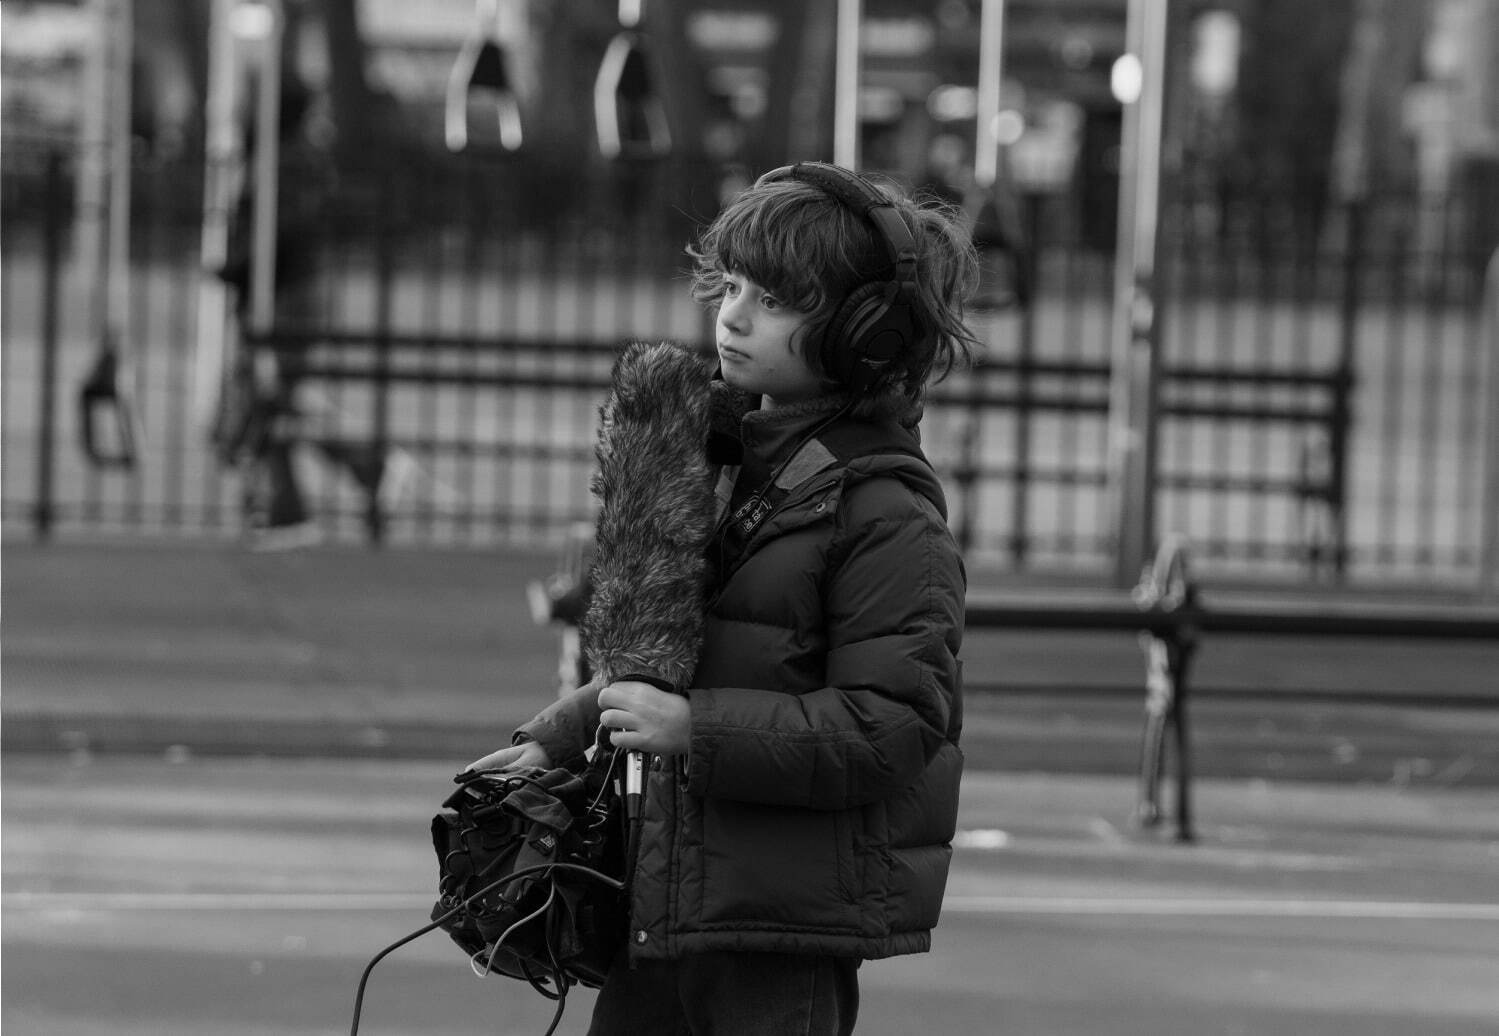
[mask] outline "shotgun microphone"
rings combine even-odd
[[[679,693],[690,684],[702,644],[707,572],[706,548],[716,523],[715,471],[706,454],[710,409],[710,368],[690,352],[670,343],[629,343],[613,366],[610,392],[600,408],[596,448],[597,470],[590,485],[599,502],[589,604],[580,625],[585,654],[602,686],[624,679],[639,679]],[[625,770],[627,810],[637,808],[644,781],[644,762],[639,753],[629,753]]]

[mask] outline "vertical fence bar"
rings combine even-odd
[[[1382,566],[1392,571],[1398,570],[1401,563],[1399,500],[1398,488],[1409,477],[1400,448],[1403,420],[1405,354],[1397,345],[1405,331],[1404,318],[1408,302],[1405,276],[1406,257],[1383,241],[1381,250],[1375,258],[1381,264],[1379,304],[1388,308],[1388,315],[1380,323],[1380,355],[1377,362],[1382,364],[1380,426],[1375,433],[1381,455],[1390,459],[1373,472],[1377,482],[1377,522],[1374,526],[1374,547]]]
[[[446,299],[445,287],[450,271],[446,263],[440,235],[423,234],[421,247],[426,254],[423,288],[423,332],[436,335],[432,343],[424,343],[416,389],[416,398],[411,401],[411,433],[418,444],[436,442],[441,436],[441,424],[438,417],[439,408],[450,401],[453,390],[444,386],[438,376],[440,369],[446,369],[449,352],[442,349],[439,339]],[[417,504],[412,511],[409,528],[414,539],[429,544],[434,541],[434,517],[430,497],[425,504]],[[377,484],[375,493],[385,493],[385,501],[393,512],[400,501],[383,484]],[[391,473],[392,453],[377,460],[383,467],[382,483]],[[423,447],[419,453],[424,463],[430,463],[433,452]]]
[[[371,448],[373,457],[386,458],[389,454],[392,323],[395,290],[394,249],[390,220],[381,219],[376,230],[376,268],[375,301],[376,313],[374,371],[371,406],[372,410]],[[366,494],[364,514],[367,539],[373,547],[384,542],[385,525],[379,492]],[[395,170],[385,168],[380,175],[378,196],[384,201],[384,212],[405,212],[405,199],[397,197]]]
[[[165,363],[165,396],[162,401],[162,422],[163,434],[159,514],[158,521],[164,527],[180,533],[184,524],[184,469],[188,461],[186,432],[193,424],[189,403],[192,398],[188,367],[189,354],[184,345],[193,340],[187,316],[192,306],[190,274],[184,269],[170,274],[170,303],[165,317],[166,329],[161,348]],[[174,171],[186,188],[188,167],[179,167]],[[180,239],[173,225],[168,234],[169,248]],[[174,225],[179,214],[174,208],[172,215]]]
[[[39,541],[50,538],[54,521],[53,492],[55,452],[55,418],[57,362],[59,346],[58,305],[61,256],[63,156],[58,150],[51,150],[47,157],[42,245],[43,275],[42,280],[38,424],[35,494],[32,515],[34,533]]]
[[[1036,361],[1036,319],[1034,295],[1021,302],[1017,365],[1015,472],[1012,495],[1011,558],[1018,569],[1025,566],[1029,552],[1029,528],[1028,521],[1033,461],[1032,438],[1036,411],[1033,406],[1034,372]],[[1014,263],[1026,265],[1013,271],[1017,277],[1024,278],[1033,293],[1037,268],[1034,243],[1039,235],[1040,197],[1032,191],[1024,198],[1025,237],[1032,244],[1013,257]]]
[[[1366,223],[1365,203],[1361,198],[1348,202],[1345,217],[1346,244],[1343,259],[1338,351],[1335,368],[1333,411],[1334,417],[1329,448],[1331,498],[1328,502],[1333,573],[1335,582],[1341,584],[1346,581],[1349,550],[1347,538],[1347,514],[1349,468],[1348,447],[1353,415],[1352,400],[1355,378],[1359,300]]]
[[[444,423],[444,430],[456,436],[467,435],[471,449],[458,453],[444,469],[435,453],[429,460],[432,472],[450,474],[454,485],[464,487],[464,493],[455,493],[447,524],[471,546],[479,542],[481,530],[479,523],[481,490],[477,472],[485,459],[490,478],[513,463],[513,459],[497,451],[492,455],[485,451],[504,441],[498,433],[493,441],[480,439],[478,374],[481,364],[480,350],[474,349],[464,354],[461,368],[470,381],[458,390],[452,411]],[[479,193],[485,182],[476,163],[466,162],[462,168],[462,196],[463,232],[459,239],[460,260],[464,273],[457,307],[462,330],[475,335],[487,330],[481,318],[481,287],[494,276],[489,270],[483,243],[501,237],[490,232],[485,222],[495,208]],[[493,406],[502,411],[514,402],[505,389],[496,388]],[[503,365],[506,358],[496,355],[496,365]]]
[[[1480,539],[1479,594],[1486,599],[1499,598],[1499,440],[1499,381],[1499,247],[1496,247],[1488,264],[1482,291],[1479,319],[1480,347],[1483,351],[1484,386],[1481,404],[1483,411],[1479,420],[1484,459]]]
[[[1277,196],[1261,192],[1257,198],[1259,212],[1254,231],[1255,278],[1252,363],[1256,366],[1274,366],[1277,336],[1276,311],[1279,302],[1277,269],[1280,257],[1277,251],[1275,225],[1288,217]],[[1243,529],[1242,557],[1249,562],[1262,564],[1268,559],[1270,508],[1266,493],[1246,489],[1244,504],[1247,520]],[[1251,484],[1258,473],[1268,472],[1269,454],[1264,436],[1258,434],[1252,423],[1229,420],[1222,423],[1216,431],[1232,439],[1230,450],[1242,442],[1247,461],[1243,474]],[[1252,394],[1263,401],[1264,390],[1254,389]],[[1226,554],[1234,550],[1227,541],[1223,546]]]
[[[952,478],[958,489],[958,500],[955,509],[954,533],[959,550],[967,554],[977,543],[977,524],[980,508],[977,496],[980,490],[980,468],[983,452],[982,422],[987,408],[981,401],[982,390],[987,382],[987,371],[981,359],[967,374],[969,398],[958,418],[960,429],[955,446],[956,454]]]

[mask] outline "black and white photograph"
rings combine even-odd
[[[1499,1032],[1499,0],[3,0],[0,40],[0,1029],[13,1036],[1485,1036]]]

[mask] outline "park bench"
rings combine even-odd
[[[331,431],[314,420],[292,420],[277,427],[282,440],[310,442],[331,449],[384,455],[389,450],[403,450],[421,457],[447,456],[508,458],[545,461],[576,459],[581,449],[574,443],[550,441],[476,441],[466,434],[439,431],[435,426],[414,430],[394,418],[392,392],[399,387],[483,389],[488,388],[599,391],[601,399],[619,343],[571,339],[543,341],[468,334],[276,328],[262,333],[247,333],[242,342],[249,350],[274,352],[279,366],[301,388],[318,389],[342,411],[338,424],[358,426],[358,432]],[[384,517],[378,492],[368,493],[363,524],[372,543],[383,539]],[[337,398],[339,386],[361,386],[366,390],[356,406]],[[562,366],[553,361],[565,358],[570,362]]]
[[[246,340],[252,348],[275,350],[299,371],[301,381],[372,386],[369,438],[347,446],[401,447],[423,455],[487,453],[543,459],[575,455],[577,447],[553,443],[484,445],[428,433],[392,434],[387,390],[397,385],[595,390],[607,389],[609,367],[620,343],[583,339],[541,341],[480,335],[282,329]],[[1292,369],[1166,365],[1161,372],[1160,413],[1164,419],[1288,426],[1301,432],[1300,454],[1294,476],[1162,470],[1158,484],[1169,489],[1289,496],[1299,507],[1306,565],[1311,572],[1343,573],[1347,551],[1344,539],[1347,440],[1350,425],[1352,376],[1343,370]],[[1025,429],[1030,413],[1082,413],[1103,417],[1109,412],[1110,368],[1103,362],[1038,360],[1021,357],[988,359],[970,378],[941,384],[932,397],[949,408],[1018,414],[1017,427]],[[1022,496],[1027,482],[1064,477],[1028,462],[1001,464],[983,459],[978,421],[968,422],[951,475],[959,500],[953,525],[965,549],[975,524],[970,512],[981,480],[1002,476],[1013,480]],[[501,357],[517,358],[517,362],[497,364]],[[378,516],[371,516],[371,529],[378,529]]]
[[[1287,496],[1297,505],[1309,573],[1344,573],[1347,557],[1345,534],[1347,460],[1353,375],[1344,369],[1291,368],[1165,364],[1160,372],[1159,414],[1166,421],[1202,421],[1290,427],[1300,434],[1294,476],[1162,470],[1156,482],[1161,488]],[[1028,413],[1066,413],[1108,416],[1111,370],[1107,362],[1039,360],[1023,357],[989,359],[970,381],[937,389],[933,397],[952,407],[1017,413],[1016,429],[1024,430]],[[973,485],[990,476],[1007,475],[1019,482],[1045,477],[1029,465],[997,464],[983,460],[977,422],[969,422],[952,477],[964,500],[974,500]],[[961,513],[954,522],[962,542],[973,520]],[[1014,544],[1012,553],[1023,557],[1024,544]],[[1101,485],[1106,476],[1101,470],[1094,476]]]
[[[1176,839],[1185,843],[1195,840],[1191,802],[1192,773],[1188,716],[1191,663],[1206,634],[1464,640],[1499,644],[1499,608],[1476,605],[1394,605],[1351,599],[1334,607],[1325,603],[1207,603],[1191,573],[1186,538],[1171,535],[1161,544],[1153,563],[1132,591],[1081,597],[1075,594],[969,594],[965,619],[969,629],[1120,631],[1140,634],[1146,660],[1144,726],[1139,764],[1135,820],[1143,828],[1154,828],[1163,821],[1160,791],[1169,734],[1174,751]]]

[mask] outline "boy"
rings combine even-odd
[[[721,518],[709,549],[711,580],[702,650],[691,687],[679,696],[635,680],[581,688],[517,731],[515,745],[477,761],[472,768],[569,765],[580,761],[599,724],[611,729],[614,746],[649,753],[649,776],[631,894],[628,946],[599,993],[590,1033],[832,1034],[852,1032],[857,1013],[859,961],[928,950],[945,886],[961,771],[960,645],[966,582],[961,559],[946,524],[944,497],[915,433],[926,383],[970,357],[975,341],[960,312],[977,276],[972,248],[945,209],[919,206],[838,167],[809,163],[770,172],[727,206],[693,249],[695,298],[715,306],[719,367],[709,459],[724,465]]]

